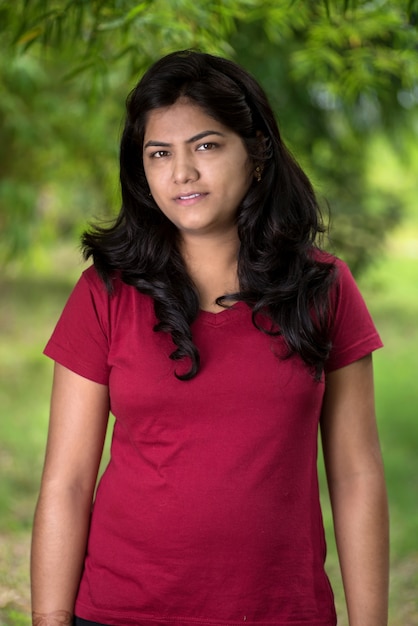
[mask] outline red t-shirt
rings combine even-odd
[[[241,302],[219,313],[201,312],[191,329],[201,355],[201,370],[192,381],[178,381],[172,373],[177,365],[167,358],[174,348],[170,335],[153,332],[156,319],[151,298],[116,279],[114,294],[109,296],[93,268],[88,269],[75,287],[45,351],[47,355],[82,376],[109,386],[111,409],[116,419],[112,442],[111,459],[99,485],[93,509],[87,555],[75,608],[76,614],[85,619],[120,626],[236,626],[244,624],[279,626],[335,626],[336,620],[332,592],[324,570],[325,546],[317,477],[317,434],[325,383],[316,382],[298,355],[284,361],[276,356],[286,352],[281,338],[268,337],[252,325],[250,308]],[[339,277],[335,293],[335,318],[330,332],[334,346],[325,370],[329,371],[347,365],[382,345],[362,298],[347,267],[338,260]]]

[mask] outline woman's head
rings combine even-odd
[[[256,81],[247,72],[231,61],[199,52],[183,51],[170,54],[156,62],[145,74],[128,98],[127,109],[127,118],[121,145],[121,169],[122,191],[134,196],[142,204],[151,205],[142,162],[142,148],[147,120],[151,111],[171,106],[180,99],[189,101],[197,105],[208,115],[240,136],[254,165],[254,169],[259,165],[265,176],[270,153],[270,143],[271,127],[275,128],[274,117],[263,92]]]
[[[171,106],[180,100],[189,102],[201,108],[203,112],[241,137],[255,172],[254,180],[238,210],[237,221],[241,240],[248,245],[254,240],[254,233],[263,238],[265,233],[280,232],[292,240],[309,239],[317,226],[317,205],[308,179],[293,159],[282,142],[274,115],[264,92],[255,79],[236,63],[226,59],[199,52],[189,51],[180,51],[169,54],[158,61],[148,70],[129,96],[127,103],[127,117],[122,139],[120,159],[124,219],[134,227],[150,229],[158,226],[158,232],[173,232],[150,194],[143,164],[143,145],[146,126],[151,112]]]

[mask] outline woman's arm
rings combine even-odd
[[[45,463],[33,529],[31,567],[33,624],[37,626],[60,626],[72,624],[73,609],[82,569],[86,546],[92,500],[104,443],[109,411],[108,388],[79,376],[56,363],[52,393],[50,423]]]
[[[321,428],[325,463],[334,521],[334,527],[344,586],[350,626],[387,626],[389,553],[388,542],[388,510],[383,465],[378,438],[375,415],[372,358],[370,354],[366,358],[328,374]]]

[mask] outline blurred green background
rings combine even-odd
[[[331,227],[327,247],[350,262],[386,345],[375,356],[377,409],[389,491],[392,526],[391,626],[418,626],[418,206],[418,2],[411,0],[288,0],[284,1],[238,0],[150,0],[138,3],[131,0],[0,0],[0,571],[0,625],[29,625],[28,555],[33,511],[40,477],[46,433],[52,364],[40,354],[82,266],[78,249],[78,237],[90,219],[112,216],[119,207],[118,146],[126,96],[148,64],[169,51],[191,47],[231,57],[249,69],[261,82],[272,100],[285,140],[312,179]],[[340,626],[347,625],[332,533],[331,517],[320,463],[325,523],[329,539],[328,567],[336,593]]]

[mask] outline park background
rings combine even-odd
[[[313,180],[331,228],[327,246],[350,263],[386,346],[375,354],[377,410],[389,492],[392,529],[390,626],[418,626],[418,204],[418,3],[413,0],[288,0],[284,1],[236,0],[151,0],[140,2],[129,0],[0,0],[0,575],[0,625],[29,625],[29,587],[28,564],[31,524],[41,472],[46,433],[52,365],[41,353],[69,293],[83,267],[78,248],[79,235],[91,219],[113,216],[118,207],[118,144],[123,118],[125,97],[145,68],[158,57],[175,49],[195,48],[233,58],[257,76],[271,98],[286,142]],[[329,545],[328,569],[335,589],[340,626],[347,626],[323,470],[320,462],[324,515]]]

